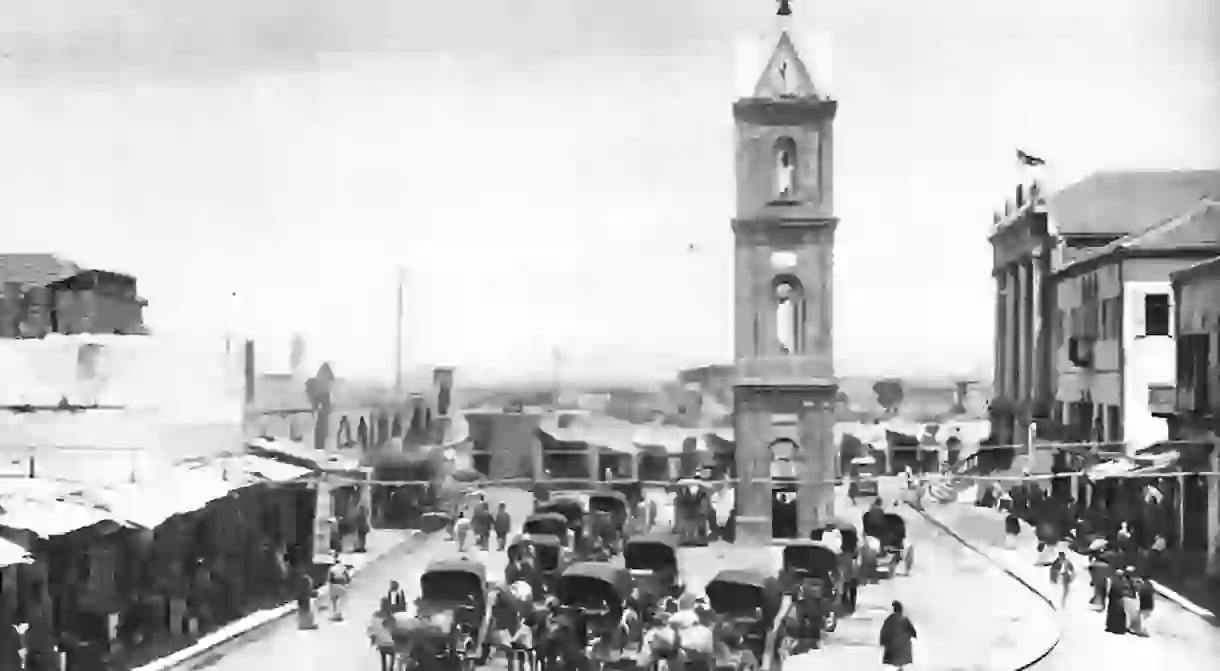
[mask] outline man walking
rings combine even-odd
[[[507,542],[512,526],[512,521],[505,502],[499,503],[497,512],[494,521],[494,528],[496,536],[496,542],[497,550],[504,551],[506,547]]]
[[[476,536],[476,542],[479,548],[483,550],[488,551],[493,519],[486,501],[484,497],[480,495],[474,511],[472,523],[472,529]]]
[[[1075,576],[1075,568],[1064,552],[1060,551],[1050,567],[1050,579],[1053,584],[1058,583],[1061,588],[1061,607],[1066,605],[1066,600],[1070,592],[1071,586]]]
[[[389,614],[404,612],[407,610],[407,600],[405,592],[401,587],[397,581],[391,580],[389,584],[389,588],[385,597]]]
[[[327,574],[329,600],[331,609],[331,621],[340,621],[344,619],[343,610],[344,602],[351,579],[351,567],[346,564],[337,552],[333,556],[333,562]]]
[[[880,632],[879,641],[883,651],[882,664],[897,671],[903,671],[913,664],[913,640],[918,637],[916,630],[909,618],[904,613],[903,604],[896,600],[892,602],[893,611],[884,621]]]

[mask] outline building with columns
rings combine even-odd
[[[1198,170],[1100,171],[1050,195],[1035,183],[1020,185],[1002,213],[995,214],[989,240],[993,250],[993,276],[996,288],[994,374],[995,397],[989,410],[994,444],[1001,446],[1022,445],[1031,420],[1055,420],[1073,430],[1072,440],[1122,439],[1122,411],[1105,409],[1106,405],[1123,406],[1122,400],[1104,404],[1090,402],[1090,417],[1056,408],[1059,376],[1064,366],[1060,350],[1069,345],[1083,350],[1101,340],[1101,295],[1088,294],[1097,310],[1076,310],[1080,320],[1075,329],[1081,344],[1075,346],[1063,339],[1066,311],[1059,309],[1058,279],[1076,275],[1060,272],[1128,236],[1142,233],[1149,227],[1185,213],[1204,199],[1220,193],[1220,171]],[[1122,321],[1123,307],[1110,307],[1108,319]],[[1076,366],[1068,356],[1069,365],[1092,374],[1105,372],[1090,366]],[[1157,275],[1166,283],[1171,267]],[[1134,320],[1134,307],[1124,311]]]
[[[832,328],[832,255],[837,221],[833,206],[833,124],[838,106],[814,80],[807,57],[814,49],[797,49],[804,41],[784,22],[767,44],[768,56],[747,94],[732,105],[736,131],[736,215],[731,224],[735,240],[735,363],[737,375],[733,390],[738,541],[750,543],[768,541],[774,536],[803,536],[829,520],[833,512],[836,451],[832,430],[837,387],[833,367]]]

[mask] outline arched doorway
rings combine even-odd
[[[770,471],[772,499],[772,537],[777,538],[797,538],[799,530],[798,495],[799,482],[797,465],[800,457],[799,446],[791,439],[779,439],[769,445],[770,455]]]

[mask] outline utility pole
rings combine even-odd
[[[403,365],[402,352],[403,330],[403,314],[405,271],[403,267],[399,265],[397,273],[396,312],[395,368],[395,378],[394,388],[396,393],[402,393],[402,377]]]

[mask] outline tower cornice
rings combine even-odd
[[[782,215],[773,216],[740,217],[732,219],[732,229],[735,234],[740,235],[754,233],[767,233],[780,231],[803,232],[833,232],[836,228],[839,221],[839,217],[786,217]]]
[[[795,126],[811,124],[833,119],[837,112],[837,101],[817,98],[762,98],[751,97],[739,99],[733,103],[733,119],[739,123],[746,123],[761,126]]]

